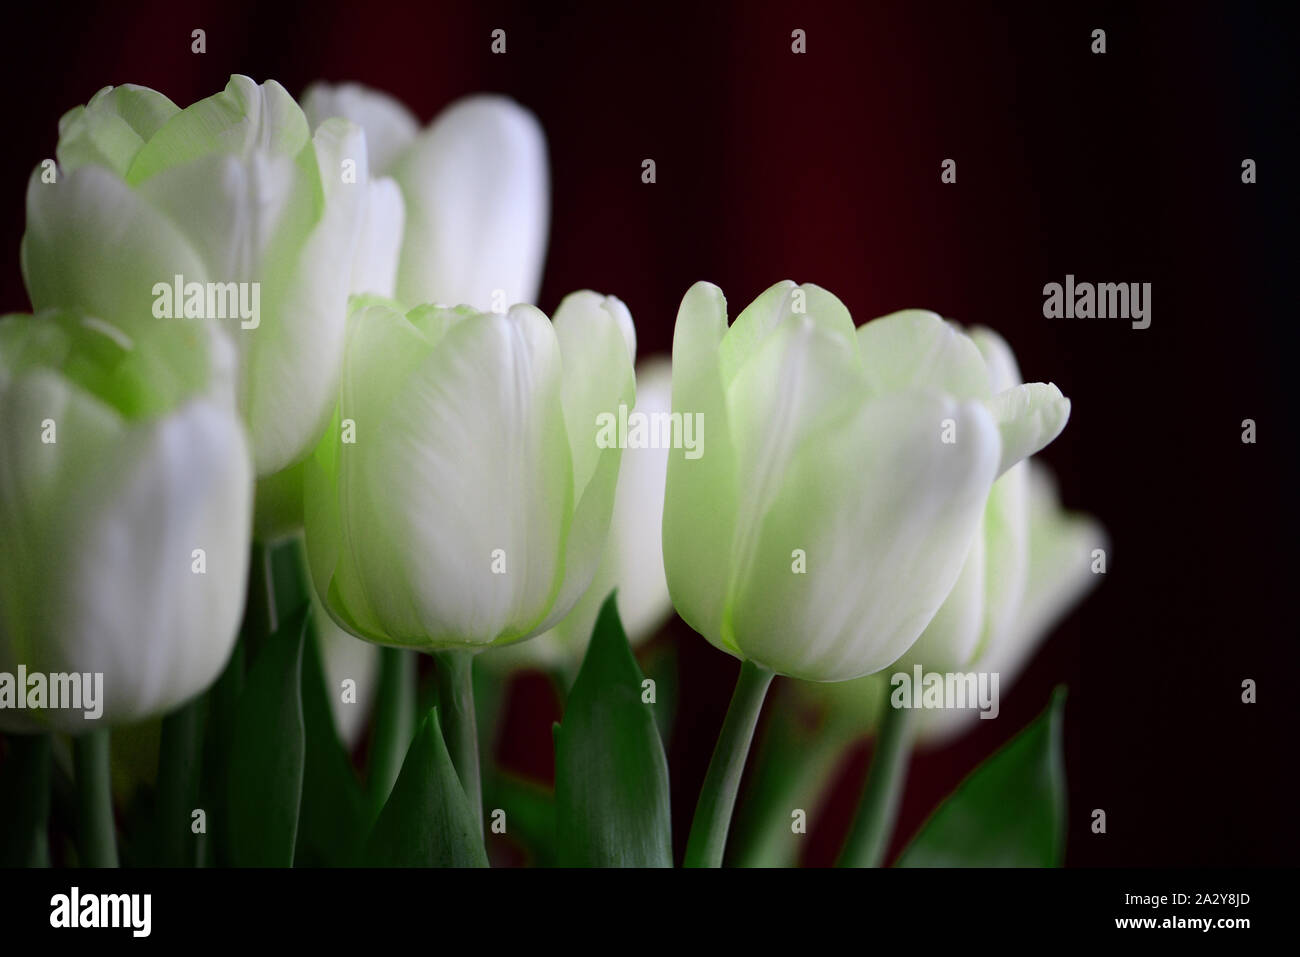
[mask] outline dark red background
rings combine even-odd
[[[910,305],[999,329],[1015,346],[1027,379],[1054,380],[1075,403],[1067,432],[1043,455],[1059,476],[1066,504],[1097,514],[1112,534],[1111,571],[1100,589],[1056,634],[1003,705],[1003,715],[941,753],[916,759],[898,836],[905,838],[960,778],[1043,707],[1055,682],[1068,683],[1069,863],[1081,865],[1292,863],[1297,849],[1294,792],[1297,718],[1295,448],[1290,328],[1295,323],[1295,29],[1266,7],[1177,4],[981,7],[970,4],[721,4],[704,11],[670,5],[269,3],[200,3],[7,10],[3,45],[5,149],[0,155],[0,309],[27,309],[17,258],[28,172],[54,150],[57,117],[107,83],[152,85],[183,105],[220,89],[232,71],[277,80],[297,94],[313,79],[358,80],[398,95],[425,121],[453,98],[479,89],[507,92],[538,113],[549,138],[554,186],[551,241],[540,306],[549,311],[569,291],[586,286],[623,297],[636,317],[642,354],[669,350],[677,301],[696,279],[722,285],[735,312],[777,279],[817,282],[839,294],[859,321]],[[674,621],[682,669],[681,710],[669,755],[679,850],[738,666]],[[1122,321],[1050,321],[1042,318],[1042,286],[1071,272],[1082,280],[1153,282],[1153,326],[1137,332]],[[549,701],[526,681],[512,706],[506,760],[545,775],[550,767]],[[806,861],[828,862],[850,815],[865,751],[848,764],[830,815],[814,823]],[[1089,809],[1106,808],[1110,833],[1090,834]],[[1259,704],[1240,704],[1242,678],[1259,681]],[[957,159],[958,184],[940,185],[939,163]],[[1240,443],[1240,421],[1257,419],[1259,444]],[[1258,185],[1240,183],[1242,158],[1258,161]],[[489,32],[507,30],[508,54],[491,55]],[[1089,53],[1092,28],[1107,30],[1108,53]],[[207,55],[190,53],[190,30],[207,30]],[[807,30],[807,55],[791,54],[790,31]],[[658,183],[641,183],[642,159],[656,160]]]

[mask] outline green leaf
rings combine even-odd
[[[305,759],[298,839],[295,855],[295,866],[347,866],[356,864],[365,841],[369,818],[362,789],[335,726],[321,653],[313,625],[309,621],[303,656],[302,681],[303,716],[305,727]]]
[[[372,866],[437,867],[487,867],[487,860],[483,840],[446,748],[435,708],[429,711],[416,734],[391,793],[372,831],[365,853],[366,862]]]
[[[305,741],[301,679],[304,636],[310,607],[304,603],[263,643],[249,669],[239,703],[227,773],[227,799],[231,864],[238,866],[290,866],[294,859],[304,772]]]
[[[611,593],[601,609],[583,664],[567,701],[562,723],[555,728],[557,843],[561,866],[672,866],[670,810],[667,762],[651,704],[642,703],[642,674],[632,654]]]
[[[1062,863],[1065,840],[1066,789],[1062,744],[1062,728],[1065,688],[1056,688],[1050,706],[1011,741],[976,768],[940,806],[901,855],[896,866],[909,867],[1056,867]]]

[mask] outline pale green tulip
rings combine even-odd
[[[0,673],[102,673],[102,717],[89,721],[82,710],[0,710],[0,728],[22,731],[42,727],[71,732],[163,714],[203,691],[225,666],[239,627],[247,579],[253,476],[247,440],[233,403],[233,351],[226,340],[203,326],[167,326],[137,340],[108,322],[65,311],[0,319],[0,542]]]
[[[920,636],[957,583],[977,535],[994,479],[1056,437],[1068,416],[1069,403],[1053,385],[1031,384],[995,392],[985,362],[973,340],[934,314],[915,311],[887,316],[856,329],[844,304],[820,287],[785,282],[768,289],[727,328],[726,303],[717,287],[700,282],[688,291],[679,312],[674,340],[673,411],[704,416],[705,452],[696,459],[675,448],[669,458],[663,534],[669,592],[680,615],[715,646],[776,673],[820,681],[845,680],[874,672],[897,660]]]
[[[338,412],[306,469],[305,536],[313,582],[330,614],[351,633],[381,644],[429,649],[473,649],[520,640],[545,631],[566,615],[590,584],[606,540],[621,451],[597,446],[597,416],[633,403],[635,338],[630,315],[619,300],[584,291],[565,298],[552,323],[535,307],[517,304],[504,315],[424,305],[404,315],[394,303],[366,296],[357,300],[350,320]]]
[[[617,604],[621,621],[630,643],[635,646],[654,634],[670,614],[672,606],[664,573],[661,530],[668,451],[666,447],[629,447],[623,453],[606,547],[593,582],[569,614],[550,630],[532,640],[505,648],[489,657],[489,663],[506,666],[533,665],[561,668],[573,676],[585,653],[601,606],[611,591],[617,589]],[[636,375],[636,404],[632,411],[652,416],[671,412],[671,364],[666,358],[655,358],[639,364]]]
[[[210,324],[223,330],[240,354],[239,405],[250,431],[257,475],[271,475],[303,457],[317,441],[336,391],[354,252],[368,197],[369,178],[363,133],[342,119],[322,125],[313,136],[298,105],[275,81],[259,86],[245,76],[233,76],[224,91],[181,110],[161,94],[140,86],[107,87],[61,119],[56,180],[42,167],[33,172],[27,195],[27,227],[21,250],[25,281],[35,307],[73,307],[119,325],[128,332],[164,321]],[[180,284],[216,284],[246,295],[246,314],[219,305],[206,318],[157,318],[160,314],[186,314],[163,287]]]
[[[534,115],[502,96],[476,95],[451,103],[424,131],[403,105],[387,95],[355,84],[314,84],[303,97],[304,109],[314,126],[331,117],[343,117],[365,128],[375,185],[386,194],[372,205],[374,223],[366,227],[367,273],[353,276],[354,291],[394,296],[404,303],[469,304],[478,309],[500,311],[509,303],[536,301],[545,250],[549,216],[549,190],[545,137]],[[393,250],[382,244],[401,237],[400,264],[393,263]],[[400,188],[400,196],[393,196],[392,181]]]

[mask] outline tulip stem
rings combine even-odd
[[[893,707],[887,695],[883,705],[883,716],[878,729],[874,750],[858,812],[837,863],[841,867],[880,867],[889,844],[906,779],[911,750],[913,723],[911,709]]]
[[[376,710],[370,747],[368,787],[372,820],[377,819],[392,790],[414,736],[417,705],[416,653],[406,649],[383,646],[380,650],[379,678],[376,700]]]
[[[749,661],[744,661],[706,776],[697,805],[683,863],[687,867],[720,867],[740,782],[754,732],[773,673]]]
[[[110,776],[109,733],[106,728],[85,733],[73,739],[74,764],[77,793],[78,844],[81,867],[118,867],[118,860],[116,847]]]
[[[480,766],[472,676],[473,651],[449,649],[434,652],[437,676],[439,716],[447,749],[466,795],[478,829],[482,832],[482,800]]]

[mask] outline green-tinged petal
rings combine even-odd
[[[451,104],[405,151],[390,173],[401,186],[406,206],[406,232],[397,282],[397,298],[408,303],[470,304],[479,309],[500,309],[509,304],[536,302],[549,221],[549,192],[545,137],[534,115],[505,97],[478,95]]]
[[[975,536],[997,463],[999,446],[995,425],[982,405],[914,391],[871,399],[809,439],[794,455],[779,495],[763,520],[751,572],[741,581],[733,607],[734,636],[745,657],[779,673],[821,681],[842,680],[877,671],[899,658],[918,638],[956,582]],[[796,571],[796,549],[804,553],[804,573]]]
[[[986,404],[998,427],[1003,442],[998,474],[1002,474],[1018,462],[1041,450],[1060,434],[1069,418],[1071,404],[1054,384],[1028,383],[1004,391],[987,400]]]
[[[668,446],[629,448],[623,451],[607,541],[593,581],[573,609],[544,634],[493,655],[504,664],[528,662],[577,668],[589,640],[605,596],[616,589],[619,616],[634,647],[658,629],[672,609],[663,567],[662,525]],[[668,358],[656,357],[638,366],[635,411],[651,416],[671,412],[671,366]]]
[[[27,289],[36,310],[59,306],[77,309],[130,329],[163,321],[154,317],[155,283],[170,285],[178,273],[188,281],[207,281],[207,269],[199,254],[181,229],[109,170],[88,165],[52,183],[42,183],[38,170],[30,179],[27,195],[27,227],[21,245],[22,268]]]
[[[798,285],[789,279],[769,287],[737,316],[727,333],[720,350],[720,365],[724,384],[729,387],[747,361],[757,354],[766,340],[785,321],[804,317],[816,323],[829,333],[840,336],[846,350],[852,350],[854,333],[853,321],[847,309],[839,299],[826,290],[813,284]]]
[[[1062,510],[1053,479],[1047,469],[1032,461],[1029,465],[1029,567],[1024,599],[1000,660],[1005,671],[1017,671],[1044,635],[1105,576],[1093,572],[1094,550],[1101,549],[1109,552],[1110,544],[1106,530],[1092,516]]]
[[[1028,502],[1027,565],[1023,597],[1008,625],[981,650],[976,665],[980,671],[999,675],[999,693],[1005,695],[1055,626],[1105,576],[1092,573],[1093,550],[1110,548],[1106,530],[1092,517],[1061,510],[1050,472],[1032,459],[1008,473],[1023,472]],[[938,747],[977,723],[977,711],[945,709],[922,712],[917,734],[927,747]]]
[[[566,297],[555,314],[554,325],[563,363],[562,397],[572,458],[575,509],[566,545],[564,580],[550,612],[539,628],[548,628],[568,613],[589,587],[606,544],[623,452],[617,441],[600,446],[598,426],[604,416],[618,422],[620,410],[633,406],[635,398],[635,332],[630,314],[621,300],[584,290]]]
[[[1002,640],[1015,621],[1024,595],[1029,560],[1028,541],[1028,514],[1027,463],[1018,463],[997,479],[990,493],[984,516],[985,571],[984,614],[982,633],[971,657],[963,663],[964,667],[975,666],[986,649]]]
[[[339,486],[345,519],[343,557],[354,564],[354,576],[334,575],[351,607],[350,581],[356,580],[390,642],[435,647],[510,640],[530,633],[551,606],[564,570],[561,562],[572,509],[572,482],[561,396],[561,358],[555,334],[548,319],[533,307],[519,306],[506,315],[480,315],[460,321],[446,333],[432,353],[408,376],[400,398],[373,422],[358,422],[357,443],[340,448]]]
[[[956,326],[934,313],[922,310],[906,310],[875,319],[858,328],[857,337],[871,395],[880,395],[915,388],[936,388],[958,399],[984,399],[990,396],[989,372],[976,344]]]
[[[198,101],[171,117],[149,140],[136,156],[125,178],[133,187],[165,169],[181,165],[214,153],[221,153],[247,158],[259,153],[295,159],[311,140],[306,118],[292,97],[275,80],[259,85],[246,76],[234,75],[222,92]]]
[[[727,580],[736,525],[737,475],[725,395],[718,363],[718,351],[727,329],[726,301],[719,287],[701,281],[688,290],[680,306],[673,339],[672,413],[691,417],[703,426],[697,449],[675,448],[669,451],[662,535],[665,570],[672,600],[680,616],[699,633],[720,646],[725,595],[717,585]]]
[[[337,84],[315,83],[308,88],[302,100],[303,110],[313,130],[332,117],[341,117],[361,127],[365,133],[370,169],[374,176],[386,176],[399,156],[411,144],[418,132],[418,121],[403,104],[386,94],[355,83]]]
[[[76,107],[61,118],[56,156],[65,173],[88,164],[104,165],[124,178],[135,157],[145,144],[169,119],[181,110],[163,94],[142,86],[127,84],[123,86],[102,88],[84,107]]]
[[[0,573],[0,660],[47,672],[103,672],[105,722],[140,719],[167,710],[203,690],[221,668],[233,644],[245,590],[251,503],[251,474],[243,431],[226,399],[203,394],[201,381],[185,381],[188,358],[168,365],[172,376],[159,376],[160,395],[147,397],[125,381],[130,374],[145,375],[179,343],[200,356],[206,340],[176,329],[174,338],[161,331],[139,346],[101,321],[50,313],[35,317],[11,317],[0,322],[0,421],[7,453],[0,467]],[[79,730],[82,713],[63,709],[41,716],[63,730]]]
[[[301,459],[318,439],[337,394],[338,377],[346,326],[351,269],[366,199],[367,181],[360,129],[341,120],[330,120],[317,131],[313,140],[315,161],[305,177],[321,194],[313,220],[316,224],[294,255],[288,255],[287,246],[273,245],[261,269],[266,320],[256,328],[239,328],[241,342],[245,342],[246,408],[252,433],[257,474],[267,474]],[[341,165],[348,159],[356,161],[356,182],[340,175]]]
[[[783,488],[787,468],[805,440],[862,402],[861,370],[855,350],[846,347],[840,337],[808,318],[792,318],[768,335],[756,353],[746,362],[728,389],[728,420],[731,424],[740,485],[735,541],[733,548],[729,600],[743,587],[754,564],[762,520]],[[734,651],[736,641],[724,619],[722,641]]]
[[[915,643],[888,671],[911,673],[915,664],[920,664],[924,672],[949,672],[961,670],[973,656],[983,632],[986,588],[986,553],[983,523],[975,535],[958,579],[940,607]]]
[[[1023,381],[1017,361],[1008,343],[996,332],[985,327],[972,327],[969,332],[969,336],[978,349],[986,364],[992,394],[996,394],[1021,384]]]

